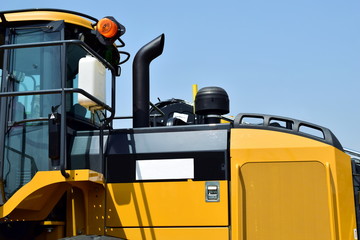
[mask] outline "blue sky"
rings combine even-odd
[[[151,63],[151,101],[155,103],[158,99],[180,98],[192,101],[192,84],[198,84],[199,88],[209,86],[220,86],[229,93],[231,114],[235,115],[240,112],[263,113],[290,117],[307,121],[330,128],[340,140],[344,147],[360,151],[360,13],[360,2],[356,0],[339,1],[331,0],[313,0],[291,1],[287,0],[219,1],[162,1],[158,0],[148,1],[110,0],[86,5],[84,1],[53,1],[35,0],[31,1],[14,0],[1,3],[1,10],[32,8],[59,8],[82,12],[98,18],[113,16],[126,27],[127,31],[123,38],[126,43],[124,50],[132,54],[131,60],[122,66],[122,75],[117,82],[117,115],[131,115],[132,101],[131,67],[133,58],[139,48],[162,33],[166,35],[164,54]],[[115,126],[128,127],[130,122],[120,122]]]

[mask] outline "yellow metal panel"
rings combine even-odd
[[[244,228],[247,239],[288,240],[286,239],[298,240],[309,239],[326,240],[330,239],[330,221],[325,171],[324,166],[318,162],[277,162],[275,163],[249,163],[242,166],[240,174],[242,178],[244,193],[242,213],[244,216],[245,226]]]
[[[350,157],[342,152],[336,149],[335,156],[337,161],[333,162],[329,162],[331,176],[330,177],[331,183],[334,185],[332,190],[333,192],[334,201],[336,205],[335,214],[335,223],[337,227],[336,232],[340,237],[340,239],[354,239],[354,229],[356,229],[356,219],[354,205],[355,205],[354,200],[353,185],[351,172]]]
[[[103,181],[103,175],[99,173],[89,170],[68,170],[70,177],[68,178],[64,178],[59,171],[40,171],[36,173],[32,180],[17,191],[4,205],[0,207],[0,219],[9,215],[18,220],[42,220],[46,217],[48,213],[57,202],[66,190],[68,188],[73,185],[83,186],[84,188],[88,183],[100,184],[102,187]]]
[[[70,23],[88,28],[93,29],[92,24],[89,20],[73,14],[61,12],[51,11],[32,11],[28,12],[20,12],[4,14],[8,22],[23,21],[52,21],[63,20],[68,23]],[[0,22],[1,24],[1,19]]]
[[[105,211],[105,190],[103,186],[101,185],[92,186],[88,185],[87,192],[85,200],[85,205],[87,202],[86,217],[87,215],[86,234],[93,235],[101,235],[105,234],[105,215],[104,217]]]
[[[209,240],[224,240],[229,238],[229,229],[226,227],[217,227],[219,228],[211,227],[207,228],[126,228],[122,229],[116,228],[110,228],[106,230],[108,235],[127,239],[132,240],[146,239],[147,240],[198,240],[204,239]]]
[[[205,181],[188,181],[184,182],[148,182],[109,184],[107,186],[107,206],[106,226],[113,227],[162,226],[228,226],[228,181],[220,181],[220,202],[205,202]]]
[[[105,191],[102,185],[89,182],[79,182],[69,189],[67,195],[67,210],[66,233],[67,236],[74,236],[83,234],[92,235],[103,235],[105,232],[105,219],[104,215],[105,211]]]
[[[354,230],[356,226],[351,167],[350,158],[340,150],[330,145],[301,136],[275,131],[251,129],[232,129],[230,147],[232,181],[231,182],[231,213],[232,239],[252,240],[261,238],[265,234],[267,239],[354,239]],[[312,224],[303,223],[298,219],[313,219],[306,221]]]

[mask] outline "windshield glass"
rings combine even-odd
[[[60,88],[61,86],[60,61],[60,46],[52,46],[48,47],[21,48],[13,50],[10,62],[10,85],[13,87],[12,91],[30,91]],[[14,120],[18,120],[22,118],[32,118],[47,117],[51,112],[51,107],[53,106],[60,105],[60,94],[53,95],[36,95],[20,96],[14,99],[14,104],[22,105],[25,111],[24,116],[16,116]],[[60,39],[59,32],[44,33],[41,29],[31,29],[29,30],[17,30],[13,36],[13,43],[17,44],[33,42],[42,42]]]
[[[60,105],[60,94],[54,94],[50,95],[30,95],[8,98],[9,103],[8,108],[9,123],[5,138],[4,166],[3,173],[5,184],[5,192],[7,199],[19,188],[31,180],[37,171],[45,170],[49,170],[50,166],[50,161],[48,155],[48,131],[47,120],[52,108]],[[9,76],[7,79],[8,91],[17,91],[22,92],[39,90],[61,88],[61,57],[60,46],[48,46],[46,47],[20,48],[11,50],[8,61],[9,66],[8,70]],[[11,44],[17,44],[52,41],[61,39],[61,35],[59,31],[55,32],[45,32],[39,27],[27,29],[16,29],[11,31]],[[29,119],[37,119],[38,121],[31,121],[19,124],[16,123]]]

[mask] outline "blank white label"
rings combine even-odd
[[[173,114],[173,118],[176,118],[181,120],[185,122],[189,121],[188,120],[188,117],[190,117],[186,114],[185,114],[174,112]]]
[[[136,180],[152,180],[175,179],[194,179],[194,158],[187,158],[185,159],[176,159],[142,160],[136,160]]]

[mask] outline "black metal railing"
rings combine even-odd
[[[329,144],[343,151],[343,148],[339,141],[333,133],[327,128],[311,123],[291,118],[284,117],[264,114],[246,113],[239,113],[235,118],[233,122],[233,128],[244,128],[263,129],[277,131],[281,131],[292,134],[299,135]]]
[[[109,106],[84,90],[79,88],[66,88],[66,78],[65,74],[62,74],[61,85],[62,87],[58,89],[49,89],[32,91],[12,92],[0,92],[0,98],[14,97],[19,96],[34,95],[38,95],[61,94],[62,103],[66,107],[66,94],[75,93],[81,94],[88,98],[106,110],[110,112],[110,116],[105,118],[101,126],[100,125],[99,142],[100,146],[99,148],[101,161],[103,162],[104,156],[103,145],[104,147],[104,129],[108,126],[110,126],[115,114],[115,94],[116,84],[115,80],[119,70],[116,69],[96,52],[90,48],[87,44],[80,40],[62,40],[60,41],[42,42],[19,44],[0,45],[0,50],[4,50],[24,48],[41,47],[54,46],[61,45],[62,71],[63,73],[65,69],[66,46],[72,44],[81,46],[88,54],[95,57],[111,71],[112,78],[111,81],[111,106]],[[65,107],[61,107],[60,150],[60,170],[62,175],[67,179],[70,175],[66,172],[67,168],[67,160],[66,137],[67,133],[66,112]],[[3,182],[3,175],[2,171],[4,166],[4,162],[5,136],[0,137],[0,155],[1,159],[0,166],[0,182]],[[45,121],[45,118],[36,118],[34,119],[28,119],[18,122],[14,122],[14,124],[18,124],[28,122]],[[0,204],[6,202],[3,198]],[[2,129],[6,129],[4,125]],[[1,124],[6,124],[6,121]]]

